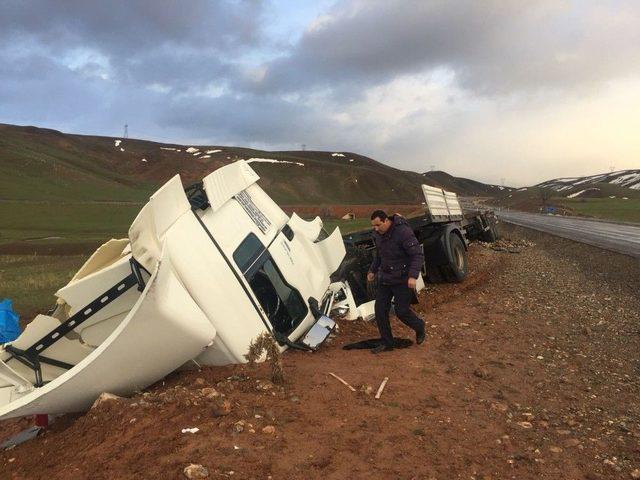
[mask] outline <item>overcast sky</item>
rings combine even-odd
[[[104,3],[81,0],[1,0],[0,5],[0,122],[56,128],[65,132],[119,136],[128,122],[130,136],[166,142],[250,146],[269,149],[311,149],[358,152],[399,168],[423,172],[434,168],[481,181],[522,186],[561,176],[575,176],[640,167],[640,2],[595,0],[319,0],[112,0]]]

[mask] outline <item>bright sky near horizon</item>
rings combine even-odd
[[[188,144],[249,146],[268,149],[299,149],[358,152],[399,168],[423,172],[432,168],[490,183],[523,186],[558,177],[579,176],[640,167],[640,3],[630,0],[456,0],[234,0],[170,2],[147,0],[115,0],[108,2],[25,0],[4,0],[0,5],[0,122],[53,128],[71,133],[119,136],[128,122],[130,137]]]

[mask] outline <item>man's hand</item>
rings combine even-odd
[[[367,275],[367,282],[373,282],[375,279],[375,274],[372,272],[368,272]]]
[[[413,278],[409,278],[408,281],[408,287],[411,289],[416,289],[416,283],[417,279]]]

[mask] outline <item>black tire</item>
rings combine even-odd
[[[466,278],[468,266],[467,253],[462,240],[457,233],[452,232],[449,236],[449,244],[450,248],[449,263],[442,268],[444,274],[447,281],[454,283],[460,283]]]
[[[442,273],[440,269],[437,265],[430,265],[426,267],[424,274],[424,278],[426,282],[435,284],[438,283],[445,283],[446,280]]]
[[[495,228],[494,224],[489,224],[489,229],[481,233],[481,240],[488,243],[492,243],[496,241],[497,239],[497,232]]]
[[[500,237],[498,226],[496,222],[491,225],[492,234],[493,232],[494,241],[499,239]]]
[[[359,271],[350,270],[346,275],[346,279],[350,287],[355,300],[357,304],[364,303],[369,300],[369,295],[368,286],[366,280]]]

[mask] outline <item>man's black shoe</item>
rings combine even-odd
[[[421,344],[425,341],[426,337],[426,333],[424,329],[420,332],[416,332],[416,344],[419,345]]]
[[[375,354],[379,354],[380,353],[394,350],[394,348],[395,347],[382,344],[371,349],[371,353]]]

